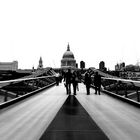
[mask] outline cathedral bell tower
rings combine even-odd
[[[42,57],[40,57],[39,62],[38,69],[43,69],[43,64]]]

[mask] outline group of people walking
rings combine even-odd
[[[101,76],[97,73],[99,72],[95,72],[93,77],[92,78],[93,72],[89,71],[90,70],[86,71],[86,72],[84,76],[84,78],[82,78],[81,74],[77,71],[75,71],[71,72],[71,69],[68,69],[68,71],[64,73],[63,72],[64,84],[66,88],[66,94],[69,94],[70,96],[71,92],[71,84],[73,87],[73,94],[76,95],[76,91],[79,90],[78,84],[79,82],[83,82],[85,85],[87,93],[87,95],[90,95],[90,90],[91,84],[94,86],[95,90],[95,94],[99,94],[100,96],[101,82]],[[58,83],[57,84],[58,86]]]
[[[90,88],[92,83],[95,89],[95,94],[99,94],[100,96],[101,82],[101,76],[97,73],[99,72],[95,72],[93,79],[93,82],[92,80],[90,72],[86,72],[85,77],[84,84],[86,85],[87,95],[91,94],[90,93]]]
[[[64,75],[64,80],[66,89],[66,93],[69,94],[71,94],[71,83],[73,86],[73,94],[76,95],[76,90],[79,90],[78,83],[79,83],[81,78],[79,76],[77,72],[78,71],[74,71],[72,74],[71,71],[72,70],[68,69],[68,73],[67,71]]]

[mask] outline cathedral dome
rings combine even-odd
[[[67,50],[63,55],[61,62],[61,67],[63,68],[67,68],[71,67],[75,68],[76,66],[76,60],[74,58],[74,54],[70,51],[70,47],[68,43]]]
[[[74,59],[74,55],[70,50],[69,44],[68,43],[67,51],[63,54],[63,58],[70,58]]]

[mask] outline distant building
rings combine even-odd
[[[84,61],[80,61],[80,67],[81,69],[85,68],[85,62]]]
[[[118,62],[115,66],[115,71],[124,71],[125,67],[125,63],[124,62],[120,63],[118,65]]]
[[[125,67],[125,63],[123,61],[120,65],[120,68],[124,68]]]
[[[118,63],[115,65],[115,71],[119,71],[120,69],[120,67]]]
[[[63,55],[61,62],[61,68],[65,69],[66,67],[66,69],[70,67],[72,68],[76,68],[76,61],[74,57],[74,54],[70,51],[70,47],[68,43],[67,50]]]
[[[99,64],[99,70],[104,71],[106,71],[107,70],[105,66],[105,62],[103,61],[102,60]]]
[[[14,61],[12,62],[0,62],[0,70],[5,70],[14,71],[18,70],[18,61]]]
[[[125,68],[125,71],[132,71],[132,72],[136,71],[140,71],[140,67],[135,65],[129,64],[131,65],[127,65]]]
[[[32,74],[32,69],[19,69],[15,72],[22,73]]]
[[[43,69],[43,64],[42,57],[40,57],[39,62],[38,69]]]

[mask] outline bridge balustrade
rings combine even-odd
[[[131,100],[138,102],[140,102],[139,92],[140,90],[140,81],[129,80],[117,78],[112,78],[102,77],[102,90],[111,92],[115,94]]]
[[[51,85],[54,85],[55,83],[55,75],[52,75],[52,72],[51,75],[44,76],[27,78],[16,79],[14,80],[0,81],[0,95],[3,96],[4,96],[3,102],[6,102],[16,98],[18,98],[29,93],[34,92],[38,90],[44,89]]]
[[[98,72],[102,79],[102,90],[108,93],[111,93],[113,95],[117,95],[117,97],[121,97],[125,98],[125,99],[133,102],[133,101],[138,103],[140,106],[139,101],[140,103],[140,94],[139,96],[140,88],[140,81],[131,80],[119,78],[119,77],[108,74],[101,71],[97,69],[93,68],[89,69],[91,70],[92,78],[93,80],[94,78],[94,72]],[[93,86],[94,88],[94,85]]]

